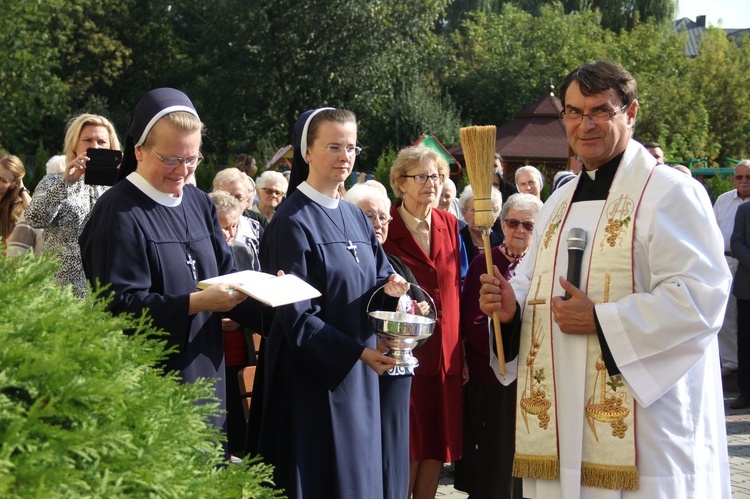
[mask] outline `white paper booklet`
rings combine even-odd
[[[204,289],[215,284],[231,284],[239,290],[265,304],[274,307],[319,297],[322,293],[298,277],[288,274],[281,276],[276,276],[261,272],[246,270],[203,280],[198,283],[198,289]]]

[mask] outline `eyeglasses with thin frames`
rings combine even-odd
[[[387,214],[379,214],[372,212],[365,212],[365,214],[374,226],[378,222],[382,226],[386,226],[392,221],[392,217]]]
[[[522,222],[518,220],[506,218],[502,221],[511,229],[515,229],[519,227],[519,224],[523,226],[525,230],[529,231],[533,231],[534,227],[534,222],[528,221]]]
[[[742,181],[743,179],[748,180],[750,180],[750,175],[736,175],[735,174],[734,179],[738,181]]]
[[[321,148],[326,150],[328,154],[335,156],[339,156],[342,152],[346,152],[346,156],[356,156],[360,154],[362,150],[362,147],[356,146],[350,146],[346,147],[335,145],[331,145],[327,146],[318,146]]]
[[[579,110],[571,108],[565,109],[560,112],[560,118],[567,124],[580,124],[584,117],[588,117],[592,123],[599,124],[607,123],[619,112],[623,112],[629,105],[624,105],[611,111],[601,109],[592,111],[586,115]]]
[[[425,184],[428,178],[432,183],[438,183],[442,184],[446,176],[442,174],[434,174],[430,175],[420,174],[415,175],[403,175],[400,177],[407,178],[411,178],[416,183],[420,185]]]
[[[202,155],[195,156],[186,158],[180,157],[170,157],[164,158],[152,148],[150,146],[149,148],[157,157],[163,164],[166,168],[173,169],[177,168],[180,164],[184,163],[187,168],[192,169],[196,168],[202,161],[204,159]]]
[[[280,197],[286,194],[282,191],[271,188],[262,188],[261,190],[267,195],[271,196]]]

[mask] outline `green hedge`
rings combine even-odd
[[[205,420],[218,408],[208,382],[181,385],[174,376],[155,368],[165,355],[164,345],[146,317],[114,317],[104,310],[106,304],[98,298],[76,299],[68,288],[62,290],[51,280],[57,263],[48,256],[39,259],[25,258],[13,260],[0,258],[0,458],[0,498],[53,497],[196,497],[246,497],[273,498],[282,496],[272,488],[270,467],[255,460],[235,465],[225,465],[221,446],[222,434]],[[121,332],[127,328],[135,331],[129,336]]]

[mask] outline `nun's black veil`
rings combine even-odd
[[[325,107],[311,110],[308,110],[301,114],[296,123],[293,138],[293,147],[294,151],[292,160],[292,164],[289,183],[286,195],[288,198],[299,184],[307,180],[309,172],[309,166],[305,159],[307,147],[307,135],[310,123],[315,115],[321,111],[335,108]]]
[[[154,124],[163,116],[172,112],[183,111],[191,113],[199,119],[197,112],[190,99],[182,92],[176,89],[164,87],[149,91],[139,102],[136,106],[126,135],[123,159],[118,172],[117,181],[124,179],[137,168],[135,153],[135,147],[142,145]]]

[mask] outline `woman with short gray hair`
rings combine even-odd
[[[471,263],[476,256],[484,252],[484,247],[482,229],[476,225],[474,213],[474,196],[472,187],[468,184],[462,192],[459,201],[459,209],[467,225],[460,230],[460,234],[465,246],[469,263]],[[503,242],[503,235],[500,229],[495,222],[501,214],[502,204],[502,194],[496,189],[491,189],[491,205],[493,220],[493,224],[490,235],[490,245],[492,249]]]
[[[259,212],[264,215],[269,222],[270,222],[278,206],[284,198],[286,194],[288,186],[288,181],[284,175],[275,171],[264,171],[257,180],[256,184],[259,201],[258,205],[254,206],[252,209]]]

